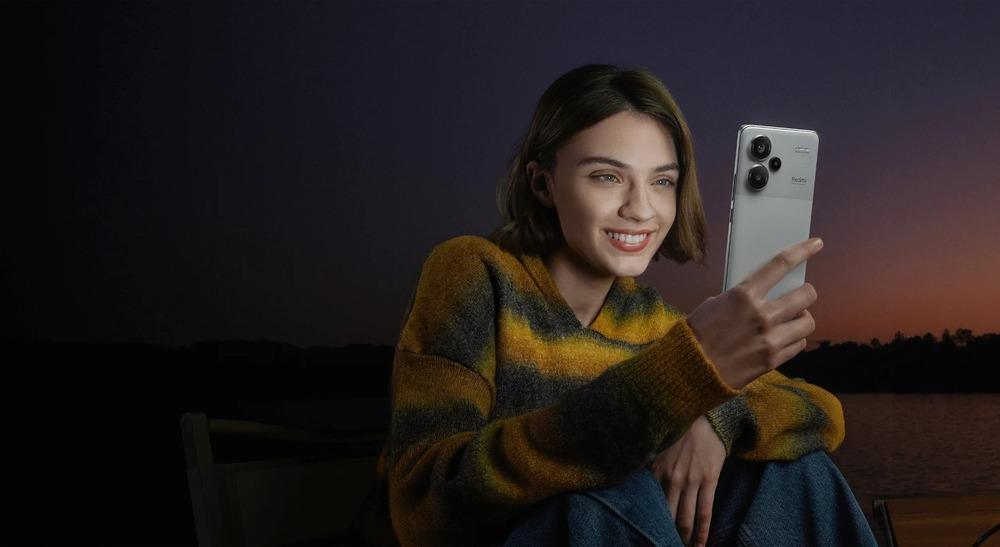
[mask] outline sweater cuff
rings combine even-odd
[[[705,415],[707,419],[725,447],[727,457],[731,455],[735,443],[739,440],[743,415],[740,411],[740,407],[736,398],[727,401],[707,411]]]
[[[700,415],[740,393],[726,384],[709,358],[684,318],[680,318],[667,332],[664,336],[636,356],[630,366],[622,372],[639,397],[648,404],[653,415],[663,417],[673,428],[680,427],[687,428]]]

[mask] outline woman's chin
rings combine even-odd
[[[637,277],[646,271],[650,261],[648,257],[642,256],[619,258],[611,265],[608,271],[616,277]]]

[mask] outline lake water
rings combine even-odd
[[[830,455],[848,481],[883,545],[880,527],[873,521],[873,496],[899,496],[1000,491],[1000,394],[837,394],[845,410],[846,436],[843,444]]]

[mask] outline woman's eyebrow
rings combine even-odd
[[[589,156],[582,159],[578,162],[577,167],[598,163],[604,163],[628,170],[631,170],[631,166],[615,159],[599,156]],[[656,173],[674,170],[679,171],[679,166],[677,162],[672,162],[660,166],[652,170],[652,172]]]

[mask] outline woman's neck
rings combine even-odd
[[[563,244],[543,260],[562,297],[573,311],[582,326],[589,327],[598,314],[616,277],[600,273]]]

